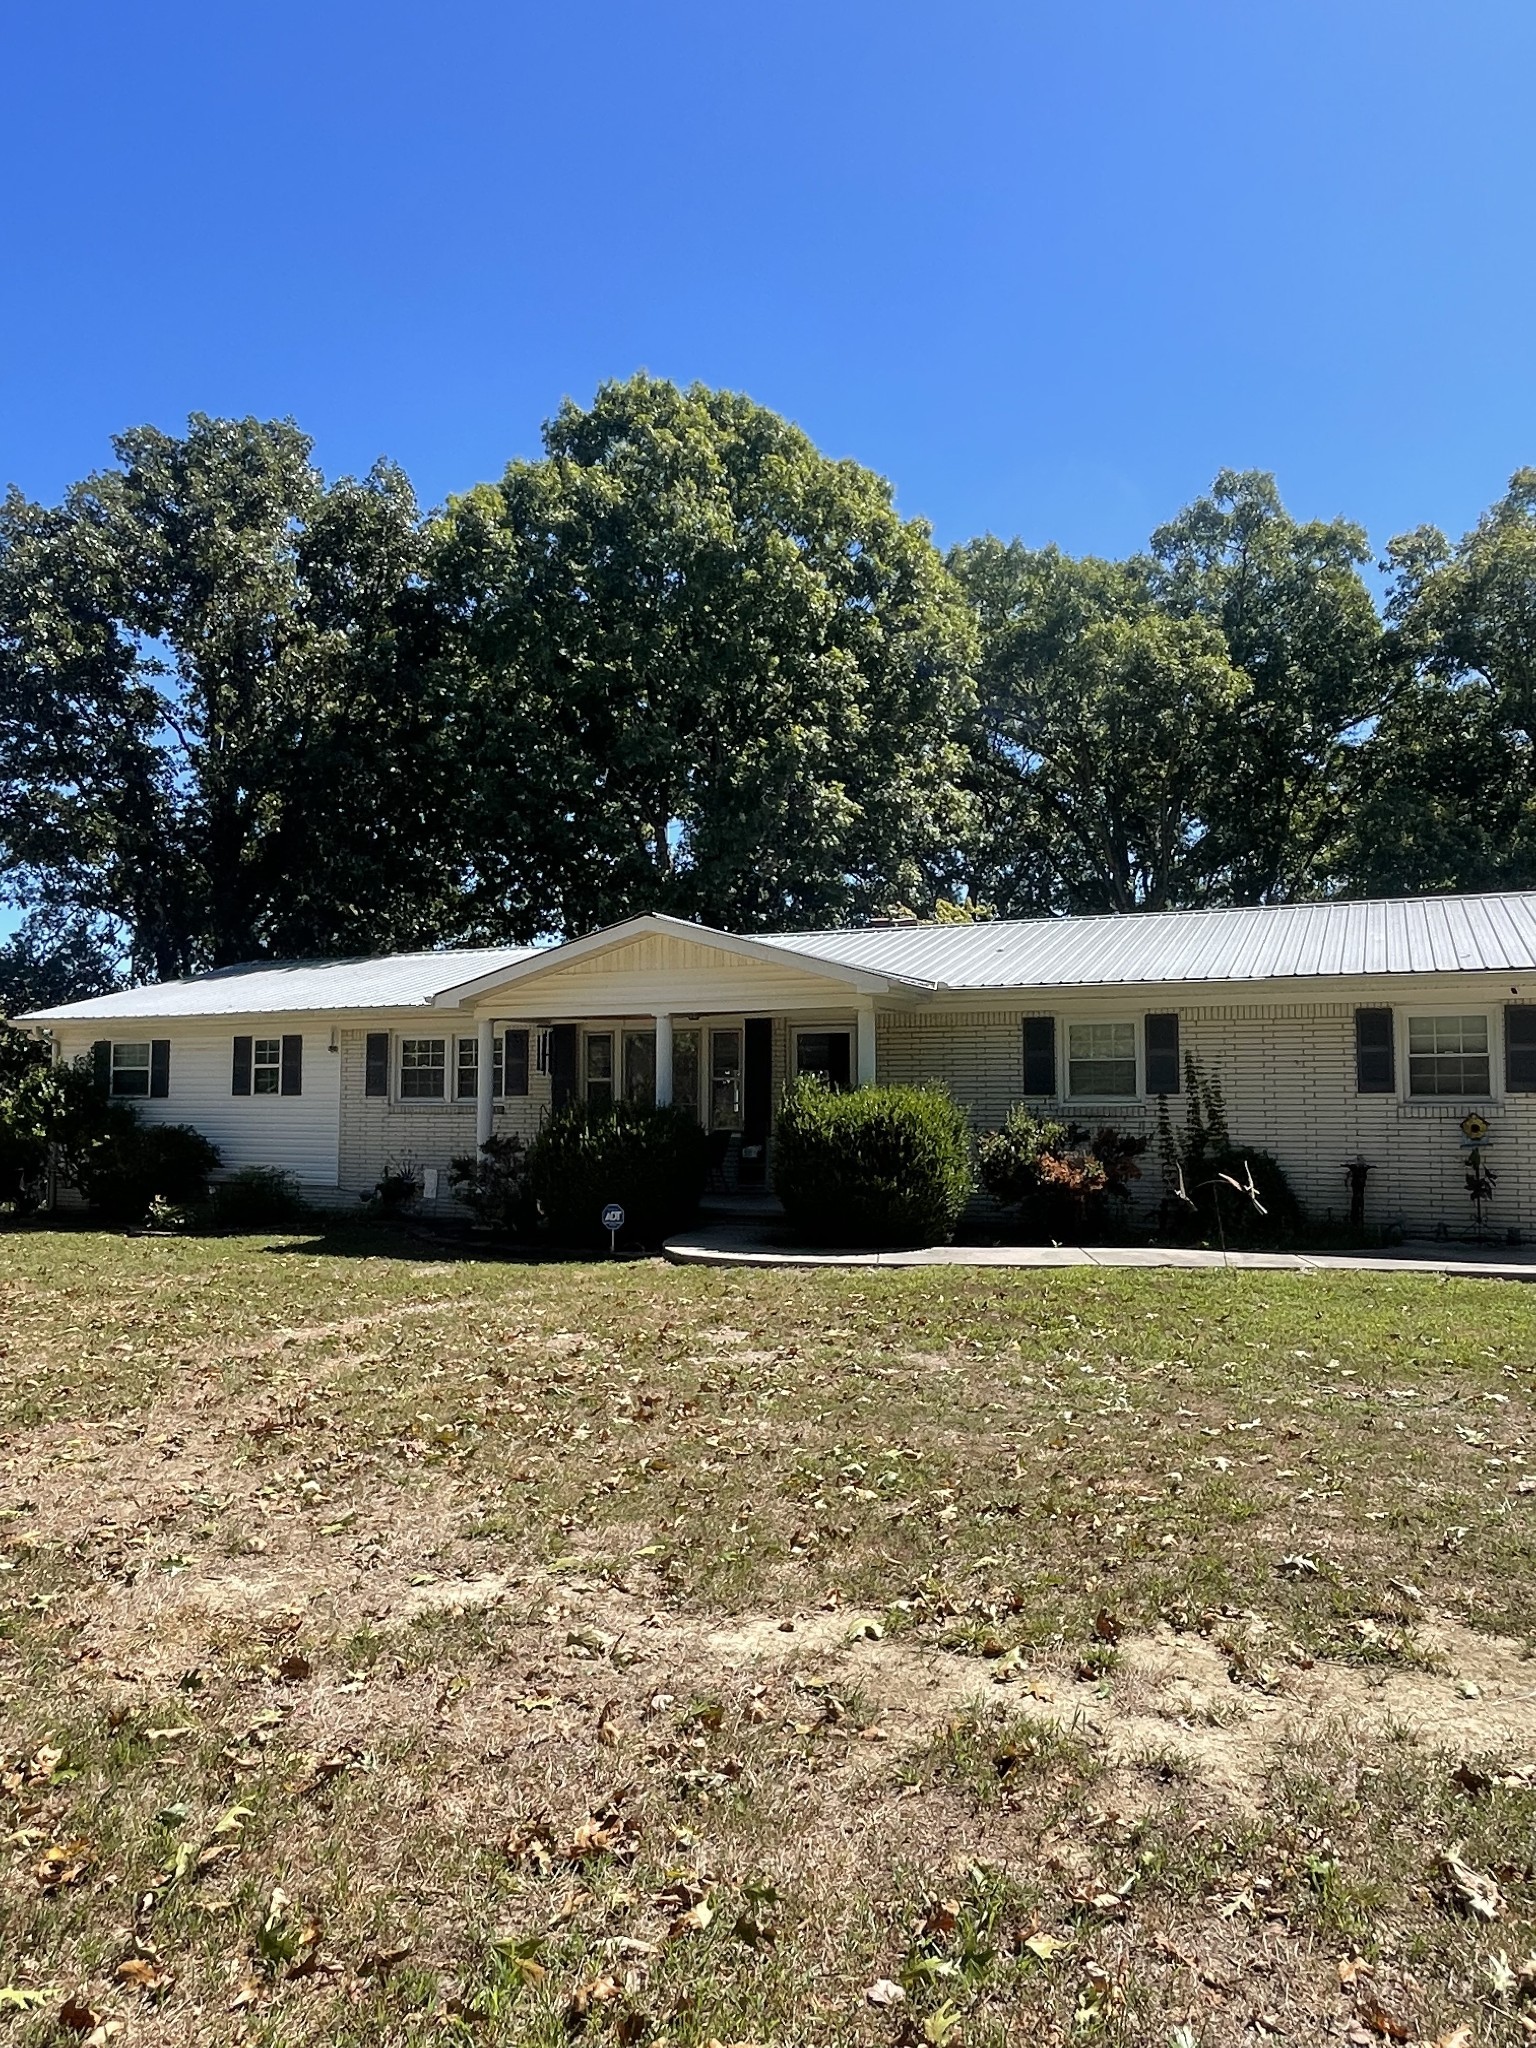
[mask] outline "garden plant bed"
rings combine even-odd
[[[1521,2042],[1536,2008],[1536,1612],[1532,1293],[1385,1273],[920,1270],[739,1273],[656,1264],[486,1264],[383,1235],[184,1241],[31,1231],[9,1235],[0,1298],[0,1795],[9,1859],[0,1884],[0,2048],[75,2042],[868,2044]]]

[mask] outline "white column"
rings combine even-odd
[[[483,1145],[492,1136],[494,1112],[494,1049],[495,1019],[483,1015],[478,1024],[476,1116],[477,1146]]]
[[[673,1069],[674,1047],[673,1019],[670,1014],[657,1014],[654,1019],[656,1045],[655,1068],[655,1099],[658,1106],[670,1105],[673,1099]]]
[[[861,1004],[857,1013],[856,1046],[856,1085],[860,1087],[872,1085],[876,1079],[875,1011],[873,1000]]]

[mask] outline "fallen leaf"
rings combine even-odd
[[[49,1891],[71,1886],[81,1881],[91,1867],[93,1862],[86,1839],[77,1839],[64,1843],[54,1843],[46,1850],[33,1871],[37,1883],[42,1890]]]
[[[118,1965],[115,1974],[117,1980],[147,1993],[165,1992],[174,1981],[156,1962],[143,1958],[131,1958]]]
[[[1037,1933],[1024,1938],[1023,1947],[1041,1960],[1050,1961],[1058,1951],[1070,1945],[1061,1938],[1044,1933]]]
[[[1472,1870],[1462,1859],[1457,1848],[1442,1850],[1438,1859],[1439,1869],[1450,1881],[1453,1896],[1457,1903],[1476,1917],[1490,1921],[1498,1917],[1504,1905],[1497,1885],[1492,1877]]]
[[[701,1932],[708,1928],[714,1916],[711,1907],[700,1901],[678,1915],[669,1925],[669,1936],[680,1937],[695,1932]]]
[[[873,2006],[885,2008],[895,2007],[904,2004],[906,1995],[902,1987],[897,1983],[887,1978],[879,1978],[868,1987],[865,1994],[866,2002]]]

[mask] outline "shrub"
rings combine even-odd
[[[52,1065],[45,1044],[0,1022],[0,1207],[23,1213],[37,1205],[46,1192],[50,1147],[57,1143],[68,1158],[75,1159],[90,1140],[104,1132],[108,1117],[107,1101],[96,1087],[89,1060],[80,1060],[71,1065]]]
[[[408,1160],[401,1162],[389,1162],[372,1190],[359,1198],[372,1215],[388,1218],[399,1217],[417,1201],[422,1191],[421,1173],[415,1163]]]
[[[1219,1078],[1206,1072],[1193,1057],[1185,1055],[1185,1128],[1182,1143],[1175,1139],[1166,1099],[1159,1099],[1158,1144],[1163,1185],[1162,1224],[1169,1235],[1249,1245],[1288,1241],[1302,1230],[1305,1215],[1280,1163],[1268,1152],[1236,1143],[1229,1133]]]
[[[1039,1118],[1022,1106],[1015,1106],[1002,1129],[984,1133],[977,1144],[980,1178],[989,1195],[1003,1206],[1017,1208],[1025,1227],[1053,1239],[1090,1237],[1105,1230],[1114,1204],[1123,1209],[1129,1200],[1131,1182],[1141,1177],[1138,1161],[1150,1141],[1105,1127],[1091,1134],[1084,1126]]]
[[[795,1233],[810,1243],[891,1246],[949,1242],[974,1187],[969,1127],[963,1110],[939,1087],[874,1086],[837,1094],[815,1077],[803,1077],[786,1090],[779,1115],[774,1152],[774,1184]]]
[[[249,1166],[239,1169],[215,1186],[203,1218],[210,1227],[245,1232],[283,1229],[304,1224],[309,1211],[293,1175],[281,1169],[265,1166]]]
[[[172,1210],[192,1209],[207,1202],[209,1177],[220,1161],[217,1147],[189,1125],[143,1124],[129,1105],[118,1103],[107,1107],[100,1132],[82,1141],[70,1163],[70,1178],[93,1210],[107,1220],[129,1226],[140,1225],[157,1199]]]
[[[606,1106],[576,1100],[557,1110],[528,1146],[523,1164],[523,1184],[547,1230],[562,1244],[598,1244],[607,1242],[599,1220],[605,1203],[618,1202],[626,1211],[625,1234],[647,1244],[657,1242],[685,1224],[697,1210],[707,1174],[708,1142],[691,1113],[677,1106],[652,1107],[622,1100]]]
[[[519,1136],[493,1133],[474,1154],[460,1155],[451,1160],[447,1176],[453,1193],[482,1223],[500,1235],[521,1238],[531,1234],[537,1222],[537,1210],[526,1183],[527,1149]]]

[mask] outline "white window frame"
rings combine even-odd
[[[112,1041],[109,1068],[109,1095],[114,1098],[138,1100],[147,1098],[151,1095],[153,1067],[153,1041]],[[119,1073],[128,1074],[143,1074],[143,1087],[118,1088]],[[144,1056],[142,1063],[136,1060],[131,1062],[119,1060],[119,1052],[137,1052],[141,1050]]]
[[[282,1094],[282,1035],[259,1037],[253,1034],[251,1042],[251,1096],[272,1096]],[[263,1059],[260,1054],[261,1047],[275,1047],[275,1056]],[[258,1086],[258,1074],[272,1076],[271,1085]]]
[[[1059,1052],[1063,1068],[1064,1094],[1059,1098],[1065,1102],[1117,1104],[1140,1101],[1144,1098],[1144,1027],[1136,1017],[1068,1017],[1058,1019],[1058,1028],[1062,1041]],[[1084,1058],[1075,1062],[1072,1050],[1072,1032],[1093,1029],[1129,1030],[1131,1037],[1131,1061],[1133,1072],[1133,1086],[1130,1092],[1076,1091],[1073,1085],[1073,1064],[1109,1064],[1106,1060]],[[1113,1055],[1117,1062],[1124,1055]]]
[[[413,1106],[447,1105],[453,1100],[448,1093],[448,1037],[414,1033],[398,1035],[395,1045],[395,1101]],[[405,1085],[407,1046],[420,1047],[437,1046],[441,1052],[441,1060],[410,1067],[411,1072],[438,1072],[443,1084],[437,1094],[407,1092]]]
[[[1502,1060],[1501,1021],[1491,1007],[1481,1006],[1402,1009],[1395,1014],[1400,1100],[1416,1104],[1470,1102],[1483,1102],[1497,1099],[1501,1091]],[[1482,1021],[1486,1033],[1487,1088],[1450,1092],[1419,1092],[1413,1088],[1412,1061],[1412,1028],[1415,1023],[1442,1022],[1450,1019]],[[1477,1058],[1477,1053],[1443,1054],[1418,1054],[1418,1058]]]

